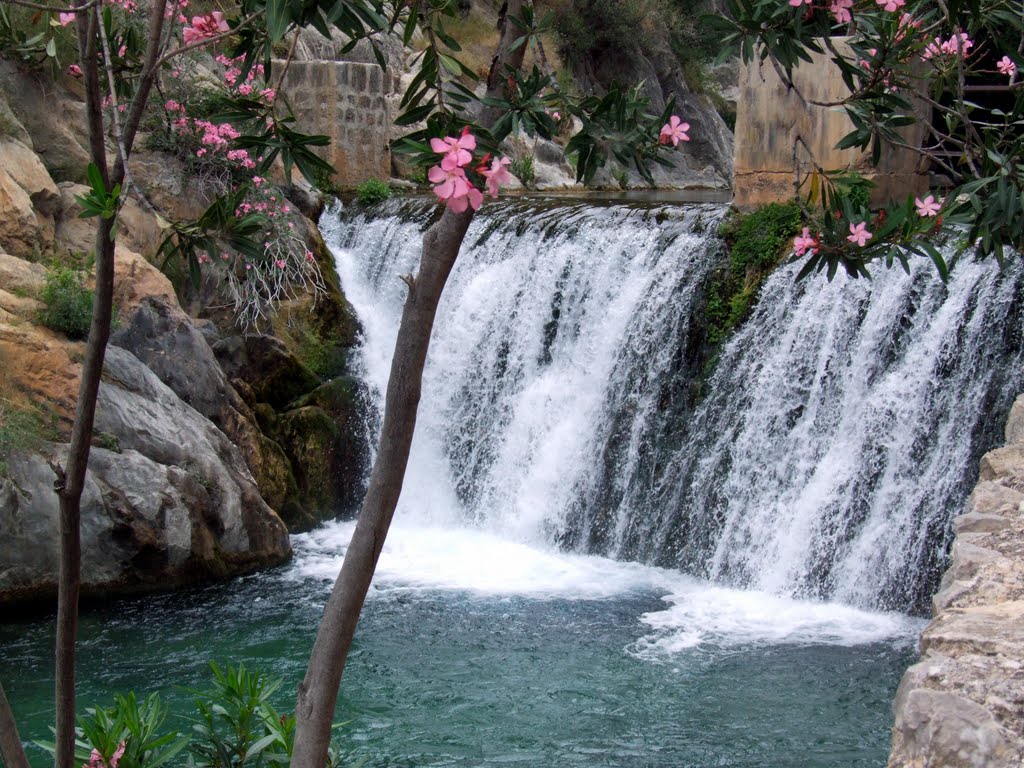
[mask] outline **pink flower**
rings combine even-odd
[[[806,4],[811,5],[813,0],[789,0],[788,4],[794,7],[798,7],[806,3]]]
[[[479,208],[483,200],[483,194],[470,184],[463,169],[460,166],[445,170],[443,161],[440,166],[434,166],[429,169],[428,178],[435,186],[433,192],[453,210],[458,213],[464,212],[469,205],[475,210]]]
[[[560,113],[556,111],[552,115],[553,120],[558,121],[561,119]]]
[[[286,265],[286,261],[282,259],[278,259],[275,263],[278,268],[280,269],[284,269]]]
[[[917,214],[923,217],[935,217],[940,210],[941,204],[935,200],[934,195],[929,195],[923,200],[916,197],[914,201],[916,206]]]
[[[58,14],[59,22],[62,26],[66,26],[75,20],[77,14],[70,12],[62,12]]]
[[[999,72],[1012,78],[1016,71],[1016,65],[1009,57],[1004,55],[1000,61],[996,65]]]
[[[859,247],[863,247],[866,243],[873,235],[870,231],[866,231],[866,222],[861,222],[856,225],[850,224],[850,234],[846,239],[852,243],[856,243]]]
[[[119,48],[118,53],[118,57],[122,58],[125,56],[126,52],[126,45],[123,45]]]
[[[513,178],[506,167],[512,162],[509,158],[505,157],[500,159],[495,158],[492,163],[490,168],[482,171],[486,179],[486,192],[493,198],[497,197],[501,185],[509,183]]]
[[[193,16],[191,28],[187,26],[182,29],[184,45],[188,45],[219,34],[229,32],[230,28],[220,11],[214,11],[202,16]]]
[[[852,8],[853,0],[833,0],[829,8],[830,12],[834,15],[836,22],[841,24],[850,22],[853,18],[849,9]]]
[[[71,64],[68,68],[68,74],[76,78],[80,78],[84,75],[79,65],[75,64]]]
[[[884,10],[890,12],[894,12],[905,5],[905,0],[876,0],[876,4],[880,6],[884,6]]]
[[[794,238],[794,251],[796,255],[800,256],[804,255],[806,251],[812,251],[817,248],[817,240],[809,234],[809,228],[804,227],[801,235]]]
[[[441,169],[447,172],[468,165],[472,160],[471,151],[476,148],[476,139],[469,131],[469,126],[465,126],[459,138],[447,137],[443,139],[433,138],[430,143],[431,149],[436,153],[445,155],[441,163]]]
[[[110,758],[109,764],[98,750],[94,748],[87,763],[83,764],[83,768],[116,768],[125,751],[126,743],[122,741]]]
[[[666,145],[671,142],[674,147],[678,145],[679,141],[689,141],[689,137],[686,133],[690,127],[689,123],[682,122],[678,116],[672,115],[668,123],[663,126],[660,132],[659,141],[661,144]]]

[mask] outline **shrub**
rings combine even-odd
[[[386,182],[376,179],[371,179],[356,186],[356,195],[360,204],[365,205],[374,205],[390,198],[392,194],[391,188]]]
[[[533,157],[529,155],[523,155],[512,160],[510,167],[511,173],[515,176],[522,182],[524,186],[531,186],[534,182],[536,178],[534,162]]]
[[[84,286],[86,272],[68,267],[59,267],[49,271],[40,297],[46,307],[40,312],[39,321],[50,329],[63,333],[70,339],[81,340],[87,337],[91,321],[94,296],[94,292]]]
[[[720,227],[719,234],[725,241],[730,254],[728,263],[715,273],[708,291],[706,310],[708,344],[720,344],[731,331],[747,317],[764,279],[777,264],[792,243],[792,233],[798,230],[802,215],[796,202],[783,204],[772,203],[745,214],[734,212]]]

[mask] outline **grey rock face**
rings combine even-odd
[[[262,499],[238,449],[207,419],[184,402],[134,355],[113,345],[108,350],[98,401],[96,427],[117,450],[93,447],[82,504],[83,574],[85,593],[122,592],[202,581],[285,561],[291,554],[285,525]],[[54,593],[57,567],[58,499],[53,490],[53,473],[42,456],[16,454],[9,463],[9,477],[0,481],[0,602],[46,597]],[[56,461],[63,461],[67,446],[54,445]]]
[[[1023,399],[1017,398],[1006,427],[1007,445],[986,454],[981,463],[981,477],[968,502],[966,512],[954,521],[956,536],[950,565],[933,600],[933,619],[921,636],[921,659],[904,674],[894,705],[895,722],[889,768],[1019,768],[1024,762],[1024,456]]]

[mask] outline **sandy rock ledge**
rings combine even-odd
[[[933,600],[933,619],[921,635],[921,659],[904,674],[893,706],[895,718],[888,768],[1019,768],[1024,765],[1024,394],[1015,402],[1006,426],[1006,445],[982,457],[980,479],[968,501],[965,513],[954,520],[956,536],[950,565]]]

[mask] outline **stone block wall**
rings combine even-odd
[[[346,188],[373,178],[387,180],[391,174],[391,160],[388,145],[391,122],[385,97],[390,89],[390,76],[376,64],[330,61],[292,61],[282,87],[284,96],[293,111],[303,132],[327,135],[331,140],[330,146],[315,149],[336,171],[334,182]]]
[[[921,660],[904,673],[894,705],[895,722],[888,768],[1020,768],[1024,763],[1024,394],[1014,404],[1006,426],[1006,445],[982,457],[980,477],[963,514],[953,521],[956,535],[950,565],[933,600],[933,618],[921,635]]]
[[[740,72],[735,139],[735,163],[734,192],[736,206],[746,207],[792,199],[794,192],[794,144],[798,138],[805,142],[816,163],[827,170],[854,168],[876,182],[873,203],[924,191],[927,186],[926,168],[919,167],[919,156],[911,151],[884,148],[879,165],[872,168],[867,154],[856,149],[836,150],[835,145],[854,127],[842,108],[816,106],[810,102],[833,103],[849,94],[839,71],[827,54],[811,54],[813,61],[794,68],[792,77],[797,93],[785,85],[770,62],[742,64]],[[806,148],[797,146],[795,162],[802,180],[814,169]],[[919,124],[903,130],[907,143],[919,144],[924,134],[924,124]],[[848,49],[840,38],[832,41],[844,55]],[[918,104],[922,116],[926,115],[926,106]]]

